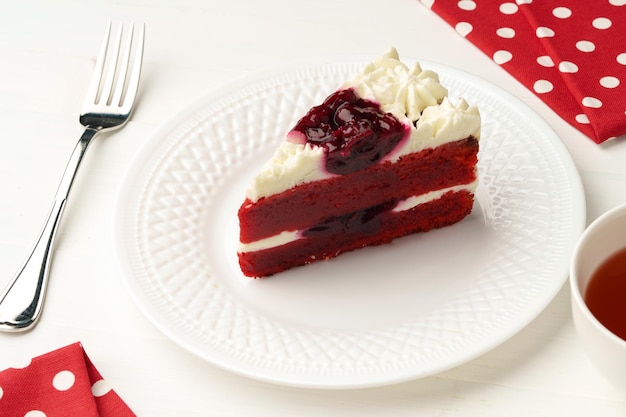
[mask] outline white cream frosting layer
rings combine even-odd
[[[423,70],[418,63],[411,69],[399,60],[398,52],[393,48],[379,58],[369,64],[351,80],[345,83],[341,88],[354,88],[360,96],[379,103],[383,110],[391,113],[411,129],[407,140],[403,141],[384,159],[394,161],[404,155],[472,136],[479,140],[481,121],[479,111],[475,106],[470,106],[463,98],[454,103],[447,98],[448,91],[440,84],[438,75],[434,71]],[[254,202],[261,198],[282,192],[296,185],[328,178],[335,176],[325,170],[323,148],[284,140],[280,145],[273,156],[254,179],[246,193],[247,198]]]
[[[469,184],[459,185],[429,192],[418,196],[413,196],[399,202],[392,210],[392,212],[400,212],[409,210],[425,203],[437,200],[449,192],[467,191],[474,193],[478,184],[477,180]],[[245,244],[240,243],[238,250],[240,253],[257,251],[276,247],[299,240],[301,232],[297,230],[291,231],[284,231],[276,235]]]
[[[467,191],[473,194],[477,188],[478,180],[477,180],[469,184],[459,185],[446,188],[429,192],[421,195],[409,197],[408,199],[400,201],[392,211],[395,212],[399,212],[409,210],[422,204],[439,199],[444,195],[450,192]]]
[[[246,196],[253,202],[264,196],[272,195],[291,188],[299,184],[320,180],[334,176],[324,169],[324,149],[307,143],[303,145],[285,141],[279,146],[270,160],[262,168],[247,191]]]

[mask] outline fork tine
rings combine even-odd
[[[111,101],[111,105],[116,106],[120,106],[122,103],[122,96],[124,89],[131,51],[134,31],[134,26],[131,22],[130,26],[128,38],[126,45],[125,51],[121,57],[120,67],[118,71],[118,78],[114,89],[113,94]]]
[[[98,93],[101,83],[108,46],[112,24],[109,21],[97,60],[87,93],[85,99],[85,106],[96,103],[98,99]]]
[[[81,113],[81,121],[83,125],[99,123],[104,123],[108,127],[119,126],[128,120],[137,94],[144,50],[145,24],[141,24],[137,33],[136,24],[130,23],[130,33],[126,35],[128,28],[124,28],[124,24],[117,25],[109,22],[102,47],[96,65],[89,89]],[[106,116],[112,116],[105,121]],[[126,36],[128,40],[121,40]],[[116,32],[115,36],[111,32]],[[97,115],[94,120],[93,115]]]
[[[127,112],[130,112],[134,102],[138,88],[141,71],[144,47],[145,29],[145,24],[141,24],[137,45],[135,52],[133,68],[128,81],[126,95],[123,100],[123,104],[121,104],[122,109]],[[129,42],[128,54],[130,55],[130,44]]]
[[[122,36],[123,30],[123,25],[120,25],[119,29],[117,32],[117,36],[110,52],[108,52],[107,57],[109,60],[106,71],[106,78],[102,88],[100,98],[97,102],[109,105],[114,81],[115,80],[117,64]]]

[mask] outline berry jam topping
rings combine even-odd
[[[381,204],[341,216],[331,217],[321,223],[306,230],[302,233],[303,237],[317,237],[328,236],[339,233],[344,234],[349,234],[374,235],[378,233],[381,227],[380,214],[388,211],[394,208],[398,202],[394,200],[390,200]]]
[[[312,108],[295,126],[294,130],[304,134],[306,141],[312,145],[324,147],[326,151],[326,169],[331,173],[343,175],[354,172],[375,164],[395,148],[404,135],[405,128],[401,122],[390,113],[383,112],[379,104],[360,98],[353,89],[346,89],[335,92],[326,99],[323,104]]]

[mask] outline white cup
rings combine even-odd
[[[570,267],[570,280],[573,318],[576,330],[584,348],[591,360],[610,381],[617,385],[626,387],[626,341],[611,332],[600,321],[596,319],[587,306],[583,298],[590,279],[599,265],[618,250],[626,247],[626,204],[615,208],[600,216],[585,230],[576,246]],[[624,304],[624,313],[626,316],[626,298]]]

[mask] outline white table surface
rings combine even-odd
[[[376,55],[395,45],[402,55],[455,66],[488,80],[521,99],[548,121],[566,146],[580,172],[586,194],[588,222],[626,200],[626,142],[623,138],[598,146],[556,116],[546,105],[416,0],[263,0],[129,0],[119,1],[34,0],[4,2],[0,12],[0,287],[4,287],[30,248],[40,228],[72,148],[82,131],[77,117],[107,21],[146,21],[147,38],[140,101],[129,125],[114,134],[100,137],[92,146],[76,182],[57,240],[44,315],[34,331],[17,334],[0,334],[0,369],[79,340],[103,375],[139,416],[152,416],[332,416],[626,416],[626,394],[611,386],[592,366],[577,340],[570,313],[569,289],[566,285],[535,320],[505,343],[474,360],[433,377],[383,387],[353,390],[314,390],[281,386],[253,380],[224,371],[187,353],[157,330],[132,301],[112,248],[111,221],[118,190],[135,155],[165,121],[214,89],[257,70],[310,60],[355,55]]]

